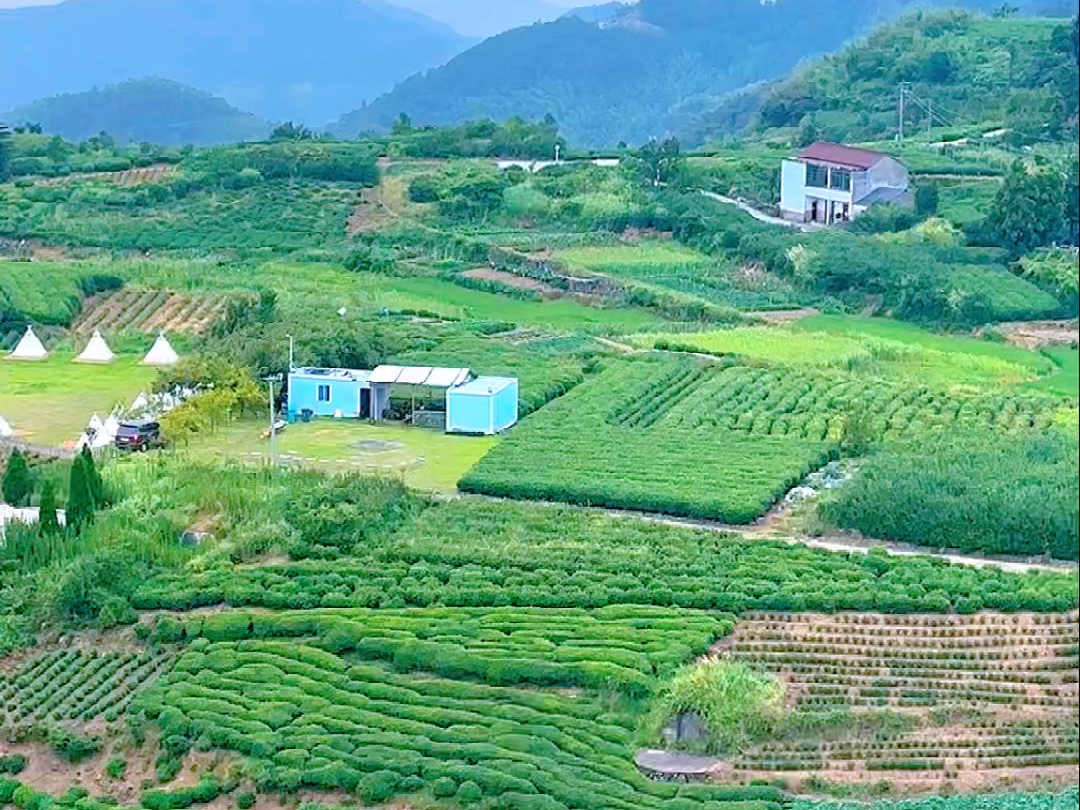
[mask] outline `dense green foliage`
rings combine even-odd
[[[647,780],[633,768],[629,745],[634,719],[634,705],[599,699],[594,692],[573,695],[525,690],[517,686],[544,666],[506,654],[480,670],[499,674],[494,685],[466,680],[483,660],[467,647],[442,659],[441,635],[450,642],[462,636],[454,623],[432,628],[434,641],[403,643],[393,657],[393,668],[372,664],[364,652],[380,644],[357,625],[352,642],[339,632],[326,637],[341,653],[273,637],[301,632],[306,619],[291,625],[287,617],[252,618],[260,637],[241,642],[195,640],[172,672],[138,699],[137,707],[158,723],[167,738],[205,739],[211,745],[244,753],[256,761],[259,788],[291,792],[302,786],[358,792],[365,801],[383,801],[428,785],[437,796],[467,798],[478,793],[500,809],[605,807],[615,799],[627,810],[686,806],[725,807],[728,801],[755,800],[731,806],[767,810],[781,796],[776,788],[661,785]],[[653,634],[681,633],[699,646],[702,637],[650,611],[630,608],[611,612],[610,626],[630,647],[609,652],[625,661],[629,675],[649,660],[633,651]],[[528,614],[501,611],[488,632],[499,634],[500,617],[514,633],[547,626],[555,635],[589,633],[591,616],[538,614],[536,624]],[[609,667],[602,648],[577,647],[568,638],[567,656],[580,661],[566,670],[594,668],[599,674]],[[429,663],[441,662],[439,676],[407,674],[413,666],[427,669]],[[242,631],[250,625],[240,617],[226,616]],[[345,655],[354,642],[361,653],[359,660]],[[398,618],[405,628],[413,620],[405,614]],[[558,655],[558,648],[548,647],[542,655]]]
[[[1032,573],[1020,576],[994,569],[950,565],[930,558],[905,558],[876,553],[841,555],[775,541],[745,540],[712,532],[671,527],[574,508],[462,500],[431,507],[384,544],[356,549],[350,560],[215,568],[200,572],[166,572],[145,582],[133,599],[137,608],[185,610],[217,604],[276,608],[448,606],[521,606],[591,608],[620,604],[671,606],[738,612],[749,610],[875,610],[898,613],[945,611],[960,600],[974,608],[1064,610],[1076,605],[1078,582],[1067,575]],[[269,540],[276,520],[272,512],[244,530],[245,544]]]
[[[528,419],[460,481],[461,489],[492,495],[637,509],[716,519],[731,523],[750,523],[814,468],[824,465],[834,451],[827,443],[783,437],[750,439],[740,434],[685,430],[657,425],[657,421],[704,372],[697,363],[618,365]]]
[[[986,18],[960,11],[915,14],[876,30],[872,35],[803,70],[767,91],[760,107],[760,127],[812,127],[818,140],[890,140],[898,130],[897,86],[906,81],[910,90],[904,126],[910,136],[930,123],[952,139],[969,126],[974,134],[1002,126],[1017,145],[1052,139],[1075,139],[1077,104],[1077,63],[1071,40],[1071,24],[1046,19]]]
[[[1077,560],[1080,529],[1077,438],[1055,431],[1044,436],[999,438],[985,432],[959,436],[928,446],[924,444],[868,457],[853,480],[822,506],[824,516],[842,526],[857,529],[869,536],[995,554],[1032,555],[1048,554],[1058,559]]]
[[[27,505],[34,488],[33,478],[25,457],[21,450],[16,446],[8,456],[0,485],[0,495],[4,501],[10,505],[18,507]]]
[[[982,795],[878,800],[869,805],[864,802],[801,800],[792,805],[793,810],[1072,810],[1080,800],[1080,791],[1074,788],[1061,793],[998,794]]]

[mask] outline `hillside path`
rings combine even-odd
[[[755,219],[764,223],[781,226],[805,232],[815,229],[803,223],[795,222],[766,214],[754,207],[744,200],[733,198],[703,189],[698,189],[701,195],[717,202],[735,206]]]

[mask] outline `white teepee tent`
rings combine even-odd
[[[8,421],[0,414],[0,439],[13,438],[15,434],[13,429]]]
[[[76,362],[89,363],[99,363],[106,364],[114,361],[115,356],[98,330],[95,330],[88,344],[82,353],[76,358]]]
[[[157,338],[149,351],[142,361],[143,365],[158,366],[168,366],[176,364],[179,360],[179,356],[173,348],[164,333],[162,331]]]
[[[104,422],[101,429],[99,429],[91,441],[91,449],[100,449],[112,445],[116,438],[120,425],[119,421],[115,415],[110,414]]]
[[[24,335],[15,348],[9,356],[10,359],[21,360],[29,360],[33,361],[46,359],[48,353],[43,345],[34,332],[31,326],[28,326]]]
[[[103,425],[103,423],[97,412],[94,412],[91,417],[85,430],[90,433],[95,433],[101,429]]]
[[[137,414],[147,409],[150,404],[150,400],[145,392],[140,392],[128,408],[128,414]]]

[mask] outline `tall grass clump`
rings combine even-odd
[[[787,694],[785,684],[773,676],[762,673],[745,663],[725,660],[711,660],[682,668],[660,693],[654,705],[651,721],[654,730],[671,719],[690,713],[697,715],[707,729],[708,737],[704,747],[712,753],[736,752],[746,745],[763,739],[773,733],[782,721]]]

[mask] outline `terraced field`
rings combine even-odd
[[[968,616],[887,616],[871,614],[810,615],[762,614],[745,618],[719,654],[749,663],[781,676],[787,682],[795,716],[812,717],[838,711],[863,721],[825,738],[806,737],[767,743],[734,758],[730,771],[746,780],[781,774],[819,777],[839,782],[868,781],[887,773],[890,779],[932,785],[950,781],[987,788],[1004,777],[1034,785],[1043,779],[1067,784],[1080,762],[1080,733],[1078,729],[1078,613],[1062,614],[980,614]]]
[[[151,333],[160,332],[200,334],[206,331],[223,315],[229,300],[229,296],[186,295],[157,290],[126,289],[118,292],[90,297],[85,303],[82,314],[72,328],[79,334],[91,334],[96,328],[106,333],[129,329]]]
[[[85,652],[65,649],[33,657],[9,676],[0,676],[0,727],[6,734],[19,727],[45,727],[56,724],[83,723],[98,719],[111,722],[122,716],[128,705],[140,690],[171,669],[176,657],[168,652]]]

